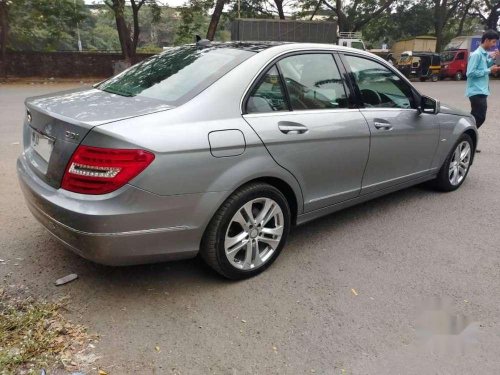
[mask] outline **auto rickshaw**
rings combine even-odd
[[[402,54],[397,67],[408,79],[417,78],[421,81],[425,81],[429,79],[433,82],[438,81],[441,68],[440,54],[429,52],[413,52]]]

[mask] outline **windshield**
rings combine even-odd
[[[352,41],[351,46],[353,48],[359,49],[361,50],[365,50],[365,47],[363,43],[359,41]]]
[[[235,67],[256,53],[245,50],[218,46],[200,49],[193,45],[172,48],[162,54],[154,56],[130,68],[118,75],[100,84],[97,88],[104,91],[124,96],[143,96],[162,100],[173,106],[181,105],[191,99]]]
[[[444,62],[448,62],[453,61],[454,58],[456,54],[456,52],[444,52],[442,53],[441,54],[441,61]]]
[[[400,59],[400,63],[405,63],[403,64],[410,63],[412,59],[412,55],[405,54],[401,54]]]

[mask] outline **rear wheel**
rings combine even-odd
[[[431,77],[432,82],[437,82],[439,80],[439,76],[437,74],[433,74]]]
[[[269,184],[261,183],[253,183],[239,189],[226,200],[213,217],[204,235],[201,246],[201,255],[208,265],[224,276],[231,279],[242,279],[252,277],[263,271],[273,263],[283,248],[287,239],[290,227],[290,210],[287,200],[279,190]]]
[[[454,77],[454,79],[457,81],[461,81],[463,78],[463,73],[461,71],[457,71]]]
[[[468,174],[474,151],[474,144],[470,136],[466,134],[462,134],[458,140],[443,164],[435,181],[434,184],[436,188],[442,191],[453,191],[459,188],[465,180]]]

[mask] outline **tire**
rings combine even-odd
[[[439,79],[438,75],[435,74],[431,76],[432,83],[433,82],[437,82]]]
[[[459,71],[454,75],[454,79],[457,81],[459,81],[463,80],[463,73],[460,71]]]
[[[453,147],[443,164],[436,178],[433,182],[435,188],[441,191],[448,192],[456,190],[462,185],[466,178],[470,169],[470,166],[474,156],[475,148],[474,144],[470,136],[466,134],[462,134]],[[465,148],[468,147],[468,155],[462,159],[462,156],[465,155]],[[457,154],[458,147],[463,147],[461,153]],[[460,163],[456,163],[457,157],[459,157]],[[462,169],[458,168],[462,165]]]
[[[425,77],[421,77],[419,78],[421,82],[424,82],[428,79]]]
[[[253,277],[268,268],[276,259],[285,245],[289,233],[291,222],[291,215],[288,203],[284,195],[274,186],[264,183],[252,183],[242,187],[233,193],[220,207],[210,222],[205,232],[201,243],[200,252],[201,256],[208,265],[226,278],[237,280]],[[265,215],[261,221],[259,215]],[[273,214],[269,219],[269,213]]]

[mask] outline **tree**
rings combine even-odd
[[[197,0],[191,0],[180,9],[181,22],[177,30],[177,34],[175,44],[193,43],[195,40],[195,35],[203,35],[207,32],[208,24],[207,12],[211,8],[213,4],[211,1]]]
[[[132,60],[135,56],[139,39],[140,32],[139,13],[142,7],[146,4],[153,7],[158,6],[155,0],[129,0],[132,12],[133,28],[130,27],[126,20],[126,0],[104,0],[105,4],[112,9],[114,13],[118,35],[122,52],[123,58],[128,61]]]
[[[500,17],[500,0],[485,0],[483,1],[478,1],[474,6],[474,11],[473,15],[479,17],[484,25],[485,29],[489,29],[498,30],[499,23]]]
[[[8,14],[9,30],[7,44],[8,48],[12,50],[45,51],[68,50],[77,50],[77,35],[75,25],[79,23],[87,17],[89,13],[85,6],[83,0],[16,0],[9,3],[8,10]]]
[[[436,39],[436,52],[440,52],[444,46],[444,34],[445,28],[449,20],[454,16],[457,9],[461,2],[460,0],[434,0],[434,27]]]
[[[1,73],[6,74],[5,61],[6,63],[6,52],[8,36],[9,31],[8,12],[8,8],[11,2],[7,0],[0,0],[0,33],[1,31],[0,38],[0,56],[2,61],[1,68]]]
[[[209,40],[213,40],[216,32],[217,28],[226,0],[217,0],[216,3],[211,19],[208,29],[206,38]]]
[[[346,5],[342,0],[336,0],[335,6],[333,6],[325,0],[324,1],[325,5],[336,13],[338,21],[339,32],[346,32],[350,31],[354,32],[359,31],[372,20],[374,19],[391,6],[395,0],[384,0],[380,2],[374,1],[364,1],[356,0],[351,4]]]
[[[384,42],[392,45],[395,41],[421,35],[427,35],[433,31],[434,26],[432,5],[428,2],[423,1],[415,2],[411,0],[397,2],[393,8],[388,9],[375,19],[373,20],[362,29],[364,38],[370,44],[379,46]]]

